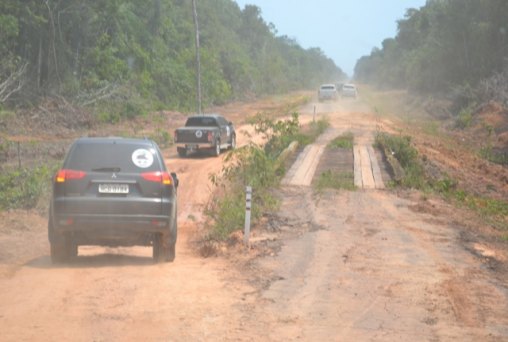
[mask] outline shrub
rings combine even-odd
[[[264,148],[253,144],[234,150],[227,156],[220,176],[215,174],[211,176],[212,183],[218,188],[216,195],[207,206],[206,215],[212,220],[212,229],[208,237],[217,240],[224,240],[234,231],[243,227],[245,216],[245,189],[247,185],[253,188],[251,219],[254,224],[264,212],[276,210],[278,203],[272,193],[273,188],[277,187],[285,171],[284,163],[277,158],[284,149],[294,140],[310,142],[314,140],[316,136],[323,132],[328,125],[325,121],[311,125],[311,136],[300,133],[298,113],[294,113],[290,119],[275,121],[263,115],[259,115],[252,120],[255,126],[256,132],[263,134],[268,141]]]
[[[463,108],[459,113],[457,117],[456,122],[455,124],[457,128],[463,129],[467,128],[471,126],[473,120],[473,116],[472,111],[470,107],[466,107],[468,108]]]
[[[342,135],[336,138],[329,143],[329,147],[334,148],[339,148],[352,149],[353,147],[354,141],[354,137],[353,133],[349,132],[347,132]]]
[[[40,166],[32,169],[24,169],[9,171],[5,171],[0,174],[0,209],[33,209],[37,204],[41,195],[49,191],[51,176],[55,170],[47,166]]]
[[[277,202],[269,190],[278,183],[283,172],[283,167],[276,159],[272,158],[260,147],[252,145],[236,149],[226,158],[228,163],[222,170],[222,178],[212,174],[212,181],[220,190],[207,206],[206,214],[214,223],[209,237],[218,240],[225,240],[229,234],[243,226],[245,215],[245,186],[253,186],[251,219],[253,223],[260,217],[262,212],[276,209]]]

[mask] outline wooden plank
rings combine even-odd
[[[312,144],[307,147],[293,166],[292,169],[295,168],[294,172],[288,180],[283,184],[295,185],[310,186],[314,175],[321,157],[324,152],[325,146],[323,145]]]
[[[375,189],[376,187],[372,171],[371,161],[370,158],[367,148],[367,146],[363,145],[360,147],[361,158],[362,180],[364,189]]]
[[[354,185],[359,188],[363,188],[362,174],[361,161],[361,157],[360,146],[358,145],[354,145],[353,149],[354,163]]]
[[[367,148],[370,158],[370,160],[372,168],[372,173],[374,178],[375,184],[376,189],[384,189],[385,187],[382,177],[381,172],[375,151],[372,146],[369,145]]]

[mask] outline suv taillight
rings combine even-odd
[[[62,169],[58,171],[56,175],[55,180],[57,183],[63,183],[67,180],[75,180],[84,178],[86,176],[86,172],[82,171],[66,169]]]
[[[146,172],[141,174],[141,176],[144,180],[154,182],[158,182],[164,185],[171,185],[173,182],[172,178],[169,174],[168,172],[163,172],[158,171],[154,172]]]

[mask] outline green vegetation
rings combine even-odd
[[[328,170],[320,174],[316,182],[315,186],[318,192],[320,192],[327,188],[337,189],[354,190],[356,189],[354,185],[354,176],[353,172],[339,172],[332,170]],[[328,144],[327,148],[334,149],[347,149],[352,150],[354,142],[354,136],[352,132],[347,132],[337,137]]]
[[[4,169],[0,174],[0,209],[4,210],[9,209],[31,209],[36,207],[40,198],[45,194],[49,193],[51,177],[55,169],[45,165],[29,169],[24,169],[8,171]]]
[[[290,119],[274,121],[265,115],[259,115],[253,119],[256,131],[264,135],[268,143],[263,147],[252,144],[232,151],[226,158],[226,163],[220,175],[212,175],[211,180],[217,187],[218,191],[207,207],[206,214],[210,218],[212,227],[209,238],[215,240],[224,240],[234,231],[243,227],[245,210],[245,188],[250,185],[253,189],[251,218],[254,225],[263,213],[275,210],[279,204],[271,192],[278,185],[285,172],[285,163],[277,158],[283,150],[293,141],[297,140],[306,143],[312,142],[328,125],[327,121],[320,121],[313,124],[305,134],[301,132],[297,113],[294,113]]]
[[[376,144],[386,151],[390,151],[400,164],[404,171],[404,176],[398,185],[405,187],[417,189],[427,192],[431,191],[439,194],[450,200],[453,200],[457,205],[464,206],[475,211],[482,217],[495,227],[504,230],[508,230],[508,201],[482,197],[470,193],[458,187],[457,181],[451,178],[446,174],[437,179],[431,177],[425,173],[422,160],[420,159],[416,150],[411,144],[411,137],[403,136],[397,136],[381,133],[376,138]]]
[[[459,128],[463,129],[467,128],[471,126],[473,121],[473,115],[472,110],[470,107],[466,108],[461,109],[456,119],[456,127]]]
[[[337,189],[338,190],[342,189],[347,190],[355,190],[356,188],[354,185],[354,176],[353,172],[335,172],[328,170],[321,174],[317,180],[316,184],[316,188],[318,192],[320,192],[327,188]]]
[[[398,32],[397,37],[384,40],[381,48],[375,48],[369,56],[362,57],[357,63],[355,69],[355,78],[362,82],[376,85],[383,88],[408,89],[418,92],[452,98],[455,104],[452,112],[457,113],[475,102],[480,103],[496,100],[501,103],[507,104],[506,80],[508,76],[506,65],[506,57],[508,53],[508,37],[506,23],[508,16],[508,2],[503,0],[480,1],[476,0],[431,0],[419,9],[408,9],[404,19],[398,21]],[[467,115],[460,120],[466,119],[464,123],[467,124]]]
[[[329,143],[329,147],[332,148],[339,148],[352,149],[353,147],[354,141],[354,137],[353,133],[349,132],[347,132],[342,135],[336,138]]]
[[[479,153],[482,158],[494,163],[502,165],[508,165],[508,154],[504,153],[497,153],[493,150],[492,146],[489,145],[480,149]]]
[[[288,146],[291,141],[297,141],[300,146],[304,146],[313,143],[317,137],[321,135],[330,125],[328,118],[324,117],[319,119],[318,121],[312,122],[307,126],[303,128],[300,132],[296,132],[291,136],[285,139]]]
[[[411,188],[422,189],[426,188],[427,184],[423,168],[418,157],[418,153],[415,148],[411,145],[411,137],[407,136],[395,136],[383,133],[379,133],[376,137],[375,143],[380,149],[384,150],[391,165],[393,171],[395,175],[395,179],[403,186]],[[403,173],[397,170],[398,165],[390,161],[390,156],[394,157],[403,170]]]
[[[224,240],[234,231],[242,227],[244,222],[245,206],[245,186],[253,186],[251,219],[253,223],[260,218],[263,212],[277,209],[277,202],[270,192],[271,188],[277,185],[283,173],[281,166],[275,159],[269,157],[263,149],[253,144],[233,151],[228,158],[228,165],[223,168],[223,175],[220,179],[217,175],[212,176],[212,181],[222,191],[213,198],[206,211],[207,216],[212,220],[212,229],[210,233],[210,238],[216,240]]]
[[[0,86],[0,104],[35,103],[38,98],[53,94],[75,104],[95,107],[100,121],[116,123],[121,117],[130,117],[163,108],[191,111],[195,108],[196,90],[194,26],[191,1],[173,0],[108,0],[28,1],[4,0],[0,2]],[[202,73],[203,105],[207,107],[247,96],[283,93],[316,86],[322,79],[342,79],[345,74],[318,48],[304,49],[294,40],[285,36],[278,36],[274,26],[265,22],[258,7],[248,4],[243,10],[232,0],[211,0],[198,2]]]
[[[441,91],[448,91],[459,86],[464,89],[460,93],[468,91],[468,85],[475,84],[503,68],[508,50],[508,35],[505,28],[508,15],[508,2],[501,0],[486,1],[468,0],[446,0],[442,1],[429,1],[419,9],[408,9],[405,18],[398,22],[398,33],[396,37],[384,40],[381,49],[374,49],[370,56],[366,56],[359,60],[355,69],[355,77],[366,82],[390,87],[409,88],[433,93]]]

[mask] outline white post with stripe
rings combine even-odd
[[[249,245],[250,230],[251,212],[252,192],[252,187],[248,186],[246,188],[246,211],[245,216],[244,237],[244,241],[245,245]]]

